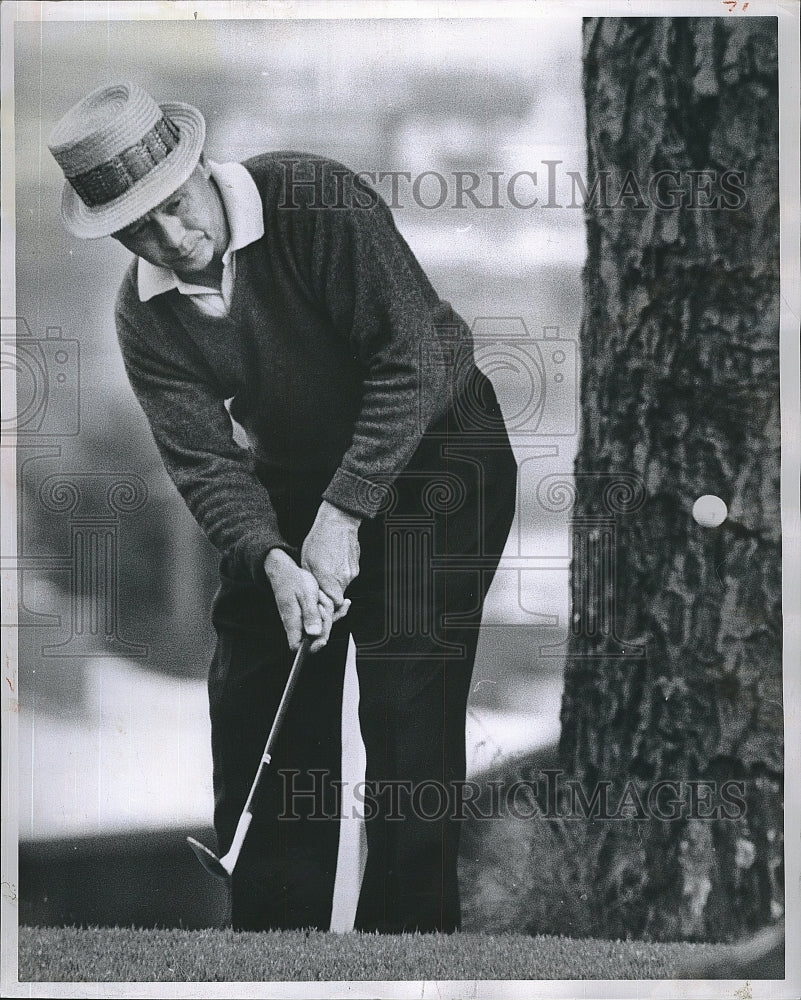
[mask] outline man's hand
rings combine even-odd
[[[264,562],[265,571],[272,588],[290,648],[294,651],[298,649],[305,634],[315,638],[310,648],[310,652],[316,652],[328,642],[333,621],[336,620],[333,602],[319,587],[316,579],[311,573],[299,567],[283,549],[274,548],[269,551]]]
[[[303,544],[301,552],[301,566],[314,576],[321,590],[333,603],[336,621],[346,613],[350,602],[345,600],[344,591],[358,574],[360,551],[358,536],[360,519],[343,511],[323,500],[315,520]]]

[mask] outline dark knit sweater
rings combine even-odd
[[[270,547],[291,548],[282,536],[265,482],[300,487],[359,517],[373,517],[381,506],[382,488],[404,470],[427,428],[447,411],[467,380],[475,375],[470,332],[463,321],[435,292],[381,200],[338,163],[300,154],[279,153],[256,156],[244,163],[256,182],[263,203],[265,234],[259,241],[237,251],[235,285],[228,317],[207,317],[176,289],[140,302],[134,260],[122,283],[115,306],[118,337],[130,383],[146,415],[167,470],[198,523],[222,555],[227,573],[264,581],[263,560]],[[246,429],[251,451],[236,445],[224,401],[232,398],[231,415]],[[316,178],[318,188],[298,183],[305,176]],[[284,161],[294,159],[291,176]]]

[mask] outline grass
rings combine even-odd
[[[373,980],[644,979],[678,978],[688,961],[712,959],[725,950],[724,946],[629,942],[539,936],[463,934],[383,936],[353,933],[344,935],[302,931],[235,934],[225,930],[143,930],[116,928],[49,928],[19,927],[19,982],[236,982]]]

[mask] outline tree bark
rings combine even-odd
[[[778,82],[776,18],[701,18],[585,19],[584,78],[588,138],[587,261],[582,329],[582,423],[573,512],[572,619],[562,711],[561,764],[589,796],[600,781],[628,791],[631,819],[595,819],[586,828],[598,933],[666,939],[729,939],[778,918],[783,908],[782,785],[783,767],[779,363]],[[692,518],[693,502],[704,493],[721,497],[729,515],[719,527],[703,527]],[[664,805],[673,789],[669,786],[657,806],[647,798],[659,781],[679,783],[680,815]],[[667,188],[681,189],[684,203],[671,208]]]

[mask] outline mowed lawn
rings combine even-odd
[[[317,932],[236,933],[224,930],[144,930],[113,928],[55,928],[19,927],[19,982],[62,982],[192,982],[394,980],[662,979],[679,977],[687,962],[713,958],[726,951],[725,945],[627,942],[542,936],[461,934],[405,935],[336,934]]]

